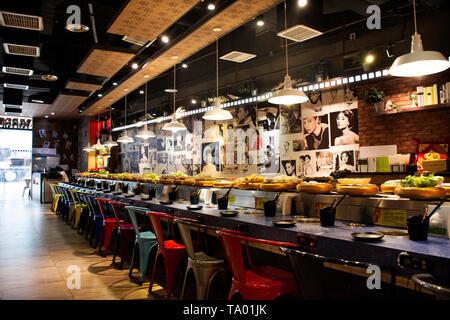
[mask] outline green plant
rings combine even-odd
[[[385,93],[379,89],[375,87],[372,87],[370,90],[365,92],[365,94],[364,99],[367,104],[371,104],[376,103],[383,101],[384,97],[385,97]]]

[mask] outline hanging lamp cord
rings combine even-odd
[[[217,99],[219,98],[219,94],[218,83],[219,79],[218,81],[218,71],[219,73],[218,66],[218,60],[219,62],[218,53],[218,38],[216,41],[216,93]]]
[[[417,26],[416,13],[416,9],[415,0],[413,0],[413,3],[414,17],[415,33],[416,35],[417,33]]]
[[[125,97],[125,126],[127,123],[127,94]]]
[[[175,99],[176,91],[175,93],[176,87],[176,65],[174,65],[174,82],[173,86],[174,88],[173,97],[173,101],[174,115],[175,113],[175,105],[176,107]]]
[[[288,75],[288,48],[287,39],[288,38],[284,37],[285,39],[285,51],[286,69],[286,75]],[[284,1],[284,16],[285,32],[287,29],[287,16],[286,1]]]

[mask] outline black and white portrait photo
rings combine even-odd
[[[307,150],[329,149],[329,142],[329,137],[328,114],[321,115],[309,108],[305,108],[307,109],[303,109],[303,124],[305,141]]]
[[[288,176],[296,176],[296,160],[285,160],[281,162],[284,170],[284,174]]]
[[[157,141],[157,151],[165,151],[166,149],[166,140],[163,136],[163,138],[158,138]]]
[[[266,106],[262,106],[257,108],[257,121],[258,127],[261,127],[266,131],[274,130],[279,128],[279,107],[277,106],[272,106],[268,107]]]
[[[337,146],[346,145],[359,144],[358,125],[358,109],[348,109],[344,110],[330,113],[331,131],[331,146]]]
[[[301,109],[300,105],[299,104],[295,105],[280,105],[281,112],[280,123],[281,134],[286,135],[284,134],[300,133],[302,132]]]
[[[355,162],[354,151],[352,150],[346,150],[348,151],[344,151],[335,154],[335,170],[341,171],[345,170],[354,171]]]

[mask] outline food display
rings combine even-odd
[[[384,193],[394,193],[395,188],[399,187],[400,185],[400,180],[389,180],[380,185],[380,191]]]
[[[400,180],[400,186],[394,189],[394,193],[403,198],[416,199],[441,199],[445,197],[446,193],[446,189],[442,185],[444,178],[440,176],[434,176],[434,174],[430,174],[426,176],[408,176],[404,179]]]
[[[450,183],[442,183],[444,184],[440,185],[440,187],[444,188],[446,192],[446,196],[449,196],[450,194]]]
[[[182,184],[186,177],[188,177],[188,176],[179,171],[171,173],[168,175],[171,177],[173,182],[171,183],[178,184]]]
[[[194,177],[186,176],[188,177],[184,177],[186,178],[184,179],[182,184],[185,185],[190,186],[194,186],[196,181]]]
[[[284,175],[282,176],[278,176],[274,178],[270,179],[266,179],[264,183],[260,185],[260,190],[265,191],[272,191],[277,192],[284,191],[288,191],[296,187],[296,185],[302,181],[302,180],[296,177],[288,176]]]
[[[338,180],[338,184],[349,185],[366,185],[370,184],[371,178],[340,178],[336,180]]]
[[[143,182],[152,183],[157,183],[159,181],[159,177],[158,174],[152,173],[147,173],[143,175]]]
[[[230,180],[218,180],[213,182],[213,187],[218,188],[229,188],[233,187],[236,183],[236,181]]]
[[[237,181],[236,188],[237,188],[245,190],[259,189],[261,185],[261,184],[265,182],[266,178],[254,174],[244,178],[239,178]]]
[[[159,183],[164,184],[172,184],[174,180],[173,178],[174,177],[169,174],[165,174],[161,175],[159,179]]]
[[[341,194],[345,195],[356,196],[371,196],[376,195],[379,191],[378,185],[372,184],[338,184],[336,187],[336,191]]]
[[[297,185],[296,190],[300,192],[302,192],[314,194],[318,194],[329,193],[332,189],[333,188],[332,184],[328,183],[324,183],[313,181],[309,181],[311,182],[303,182]]]

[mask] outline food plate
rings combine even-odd
[[[203,208],[203,206],[197,205],[189,205],[188,204],[187,209],[192,210],[199,210]]]
[[[238,215],[240,213],[237,211],[232,211],[229,210],[225,211],[220,211],[220,213],[222,216],[229,217],[233,217]]]
[[[172,204],[172,201],[160,201],[160,204],[164,204],[162,205],[168,204]]]
[[[352,233],[351,235],[355,241],[368,242],[374,242],[381,241],[381,240],[384,236],[384,234],[379,232],[354,232],[356,233]]]
[[[399,187],[396,185],[391,185],[381,184],[380,187],[380,191],[384,193],[394,193],[395,188]]]
[[[315,217],[299,216],[293,216],[291,217],[295,218],[296,222],[303,223],[320,223],[320,219],[319,217]]]
[[[273,225],[279,227],[290,227],[295,226],[296,222],[295,220],[289,219],[283,219],[279,220],[275,220],[273,221]]]
[[[301,183],[297,185],[297,191],[308,193],[316,194],[329,193],[332,189],[333,188],[332,184],[328,183]]]
[[[439,187],[423,187],[425,188],[417,187],[397,187],[394,192],[399,196],[403,198],[415,199],[420,200],[440,199],[444,198],[446,194],[446,189]]]
[[[127,197],[133,197],[136,195],[133,193],[128,193],[123,196]]]
[[[146,196],[142,196],[140,197],[142,201],[143,200],[149,200],[150,198],[148,195]]]
[[[377,185],[370,184],[364,185],[358,185],[348,184],[350,185],[338,184],[336,190],[339,194],[354,196],[372,196],[377,194],[379,190]]]
[[[116,191],[111,194],[116,195],[120,195],[123,193],[119,191]]]
[[[260,190],[265,191],[279,192],[280,191],[288,191],[293,188],[292,184],[288,183],[265,183],[260,185]]]

